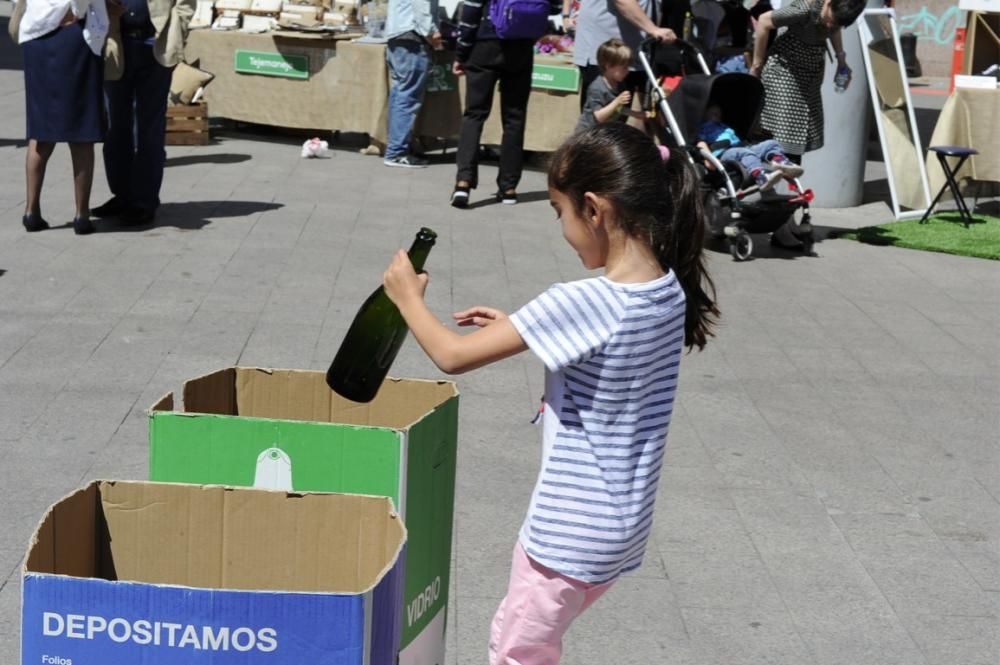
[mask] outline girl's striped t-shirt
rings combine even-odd
[[[552,570],[588,583],[604,583],[640,566],[649,534],[673,404],[684,337],[685,296],[672,271],[655,281],[637,284],[621,284],[602,277],[554,285],[509,317],[528,347],[542,360],[546,367],[542,465],[519,539],[531,558]]]

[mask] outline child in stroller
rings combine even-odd
[[[706,111],[705,120],[697,134],[697,147],[710,152],[721,161],[738,162],[753,179],[760,192],[770,191],[781,178],[799,178],[805,173],[802,167],[788,160],[778,142],[774,140],[767,140],[753,144],[746,144],[732,128],[722,122],[722,110],[718,103],[710,103]],[[713,169],[712,162],[705,160],[706,168]]]
[[[656,40],[645,40],[639,48],[639,62],[647,77],[651,100],[655,103],[659,143],[685,151],[690,161],[701,171],[705,207],[713,237],[727,239],[732,256],[739,261],[749,259],[753,250],[752,234],[773,233],[780,230],[781,240],[772,235],[771,242],[790,249],[793,243],[783,239],[789,234],[804,254],[811,256],[814,242],[809,206],[814,194],[798,181],[799,168],[789,163],[781,170],[771,167],[778,176],[770,176],[771,184],[782,177],[788,178],[788,192],[764,191],[738,161],[720,161],[707,144],[696,145],[709,108],[714,106],[720,115],[713,117],[732,133],[730,138],[740,142],[755,126],[762,106],[764,91],[759,80],[747,74],[737,73],[710,74],[707,64],[696,49],[680,39],[672,45],[686,61],[695,60],[703,74],[684,73],[668,96],[660,84],[659,72],[654,69],[658,59]],[[776,154],[765,145],[762,157],[772,161]]]

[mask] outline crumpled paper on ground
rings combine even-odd
[[[301,152],[301,157],[306,158],[324,158],[329,157],[329,149],[328,142],[324,140],[320,140],[317,136],[304,142]]]

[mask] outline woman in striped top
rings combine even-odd
[[[465,372],[530,349],[546,364],[542,466],[514,552],[509,590],[494,619],[489,647],[490,665],[554,665],[560,659],[562,636],[573,620],[606,591],[619,575],[640,567],[649,533],[683,347],[703,347],[719,312],[701,254],[705,224],[696,177],[681,155],[672,159],[639,130],[612,122],[572,136],[553,156],[549,174],[549,195],[566,239],[587,269],[604,268],[604,276],[554,285],[509,317],[497,310],[479,305],[453,315],[460,326],[478,326],[477,332],[462,336],[442,326],[423,302],[427,276],[415,274],[405,252],[399,252],[384,275],[384,285],[422,347],[443,372]]]

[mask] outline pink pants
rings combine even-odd
[[[489,645],[489,665],[556,665],[561,658],[563,636],[572,622],[608,590],[613,582],[597,585],[585,583],[560,574],[545,567],[530,558],[519,543],[514,548],[511,574],[507,594],[501,603],[493,620]]]

